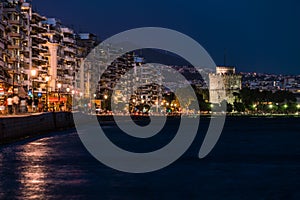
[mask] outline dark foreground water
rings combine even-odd
[[[197,156],[209,119],[202,119],[199,134],[192,146],[180,159],[168,167],[156,172],[144,174],[130,174],[121,172],[108,168],[93,158],[85,149],[74,130],[58,133],[53,133],[40,138],[33,139],[0,147],[0,199],[300,199],[300,118],[239,118],[229,117],[227,121],[222,135],[215,149],[205,159],[199,160]],[[177,121],[170,121],[160,136],[146,142],[131,139],[121,134],[116,126],[107,125],[103,128],[115,143],[128,149],[135,147],[134,151],[144,151],[158,148],[171,140],[178,123]],[[147,144],[154,141],[156,144]]]

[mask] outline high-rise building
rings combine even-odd
[[[161,81],[161,74],[160,74],[150,66],[144,63],[144,59],[138,56],[133,53],[127,53],[120,56],[110,64],[109,63],[106,70],[102,76],[99,82],[99,96],[102,101],[106,101],[105,99],[112,97],[111,95],[114,94],[113,98],[110,100],[118,107],[116,107],[118,111],[123,112],[125,111],[134,112],[138,110],[141,111],[145,108],[150,108],[151,105],[160,105],[162,98],[162,89],[160,85],[159,80]],[[113,54],[118,55],[117,48]],[[107,53],[105,55],[110,55],[114,52]],[[153,81],[158,84],[152,84]],[[128,102],[124,102],[127,98]]]
[[[74,72],[76,67],[76,57],[77,47],[75,37],[75,31],[67,27],[62,26],[60,21],[53,18],[49,18],[43,23],[47,30],[43,35],[48,40],[45,44],[48,51],[43,54],[47,58],[48,62],[48,73],[51,78],[50,82],[49,87],[51,91],[59,91],[63,93],[68,93],[73,89],[75,74]]]
[[[68,27],[62,25],[60,21],[54,18],[46,18],[33,10],[30,1],[20,0],[0,0],[0,84],[0,98],[3,90],[5,95],[14,93],[22,96],[31,95],[45,100],[50,95],[55,95],[54,101],[62,100],[58,92],[67,96],[74,92],[85,94],[89,97],[97,91],[87,91],[94,82],[94,88],[97,88],[99,78],[95,70],[82,68],[84,59],[88,54],[98,43],[97,37],[89,33],[76,34],[75,31]]]
[[[48,30],[44,27],[42,22],[46,20],[47,18],[33,11],[31,4],[24,2],[22,5],[22,12],[26,19],[29,25],[27,31],[27,38],[24,42],[23,55],[23,59],[25,63],[25,69],[27,76],[24,80],[28,80],[24,84],[28,86],[27,90],[31,89],[33,95],[38,94],[45,97],[46,89],[46,80],[45,80],[48,75],[48,70],[47,59],[44,55],[48,50],[45,44],[48,40],[42,35]],[[33,70],[36,73],[32,73]]]
[[[8,43],[7,48],[9,56],[7,60],[7,66],[9,74],[12,78],[11,82],[12,86],[9,90],[9,92],[18,93],[18,89],[24,86],[24,81],[26,78],[26,62],[24,59],[24,51],[27,46],[28,48],[28,43],[26,43],[27,38],[28,22],[23,14],[21,9],[22,3],[18,1],[3,1],[2,6],[3,4],[3,11],[7,17],[7,22],[8,22],[7,26],[10,26],[10,31],[8,32],[8,36],[10,39],[10,43]]]
[[[99,43],[97,36],[91,33],[80,33],[76,35],[77,51],[77,64],[75,67],[75,81],[74,86],[76,91],[80,93],[86,98],[91,98],[96,94],[98,83],[100,79],[99,75],[100,77],[99,67],[94,67],[93,69],[93,65],[89,65],[84,63],[85,58],[86,58]]]
[[[7,70],[8,70],[7,62],[10,54],[8,53],[7,46],[11,41],[9,36],[8,35],[8,31],[9,33],[11,27],[10,26],[8,23],[8,18],[6,14],[4,12],[3,5],[0,1],[0,86],[4,92],[10,85],[9,81],[10,79],[10,75],[9,75]],[[1,96],[5,95],[4,94],[3,92]]]

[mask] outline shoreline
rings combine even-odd
[[[0,145],[7,144],[20,141],[26,139],[55,132],[63,131],[76,128],[74,122],[73,115],[79,114],[82,119],[82,123],[88,123],[90,117],[97,117],[98,121],[103,125],[110,125],[114,123],[113,115],[88,115],[80,113],[74,112],[51,112],[47,113],[34,113],[18,115],[2,116],[0,118]],[[274,114],[227,114],[226,118],[230,119],[239,118],[255,118],[260,119],[275,118],[300,118],[300,115],[294,115],[286,114],[282,115]],[[212,117],[216,117],[219,115],[204,114],[199,115],[195,115],[183,116],[184,117],[201,117],[205,119],[209,119]],[[150,119],[149,116],[131,116],[132,120],[137,122]],[[177,115],[178,116],[165,116],[170,120],[180,119],[181,116]],[[154,118],[163,116],[150,116]]]

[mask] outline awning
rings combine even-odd
[[[66,102],[67,100],[68,99],[64,97],[60,97],[60,100],[58,100],[58,97],[49,97],[48,100],[48,102],[57,102],[61,101]]]

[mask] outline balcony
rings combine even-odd
[[[12,25],[20,25],[20,23],[21,25],[20,20],[8,20],[8,23]]]
[[[47,53],[49,49],[47,48],[49,47],[42,46],[41,45],[40,50],[42,53]]]
[[[25,47],[24,46],[22,50],[24,51],[22,52],[29,52],[30,50],[30,48],[26,46]]]
[[[0,67],[4,68],[5,67],[5,63],[1,60],[0,61]]]
[[[39,66],[38,69],[39,71],[44,73],[48,73],[48,71],[47,67],[45,67]]]
[[[1,21],[0,23],[0,30],[4,32],[5,30],[5,28],[3,24],[2,23]]]
[[[8,49],[19,49],[21,47],[18,45],[8,45]]]
[[[47,41],[47,39],[42,37],[42,35],[40,34],[36,35],[33,35],[31,36],[32,38],[33,39],[39,43],[46,43]]]
[[[75,49],[69,47],[65,47],[64,50],[65,52],[69,52],[74,54],[75,53]]]
[[[0,49],[4,50],[5,49],[5,45],[3,41],[0,40]]]
[[[47,32],[47,29],[41,25],[37,24],[31,24],[31,27],[37,31],[40,32]]]
[[[65,56],[65,61],[70,62],[76,62],[76,59],[69,56]]]
[[[32,15],[32,17],[38,20],[39,21],[43,21],[47,20],[47,18],[43,16],[40,15],[40,14],[33,12]]]
[[[68,43],[74,44],[75,42],[76,41],[72,38],[64,37],[63,40],[63,42]]]
[[[27,63],[31,62],[30,61],[30,59],[29,58],[25,58],[25,57],[20,60]]]
[[[19,59],[16,57],[10,57],[8,60],[9,63],[17,62]]]
[[[69,28],[65,27],[66,28],[61,28],[61,31],[64,33],[70,34],[74,34],[74,30],[73,30]]]
[[[65,74],[64,77],[66,79],[73,80],[74,78],[74,77],[67,74]]]
[[[10,35],[8,36],[15,38],[16,37],[20,38],[21,36],[21,34],[20,33],[12,32],[8,34]]]

